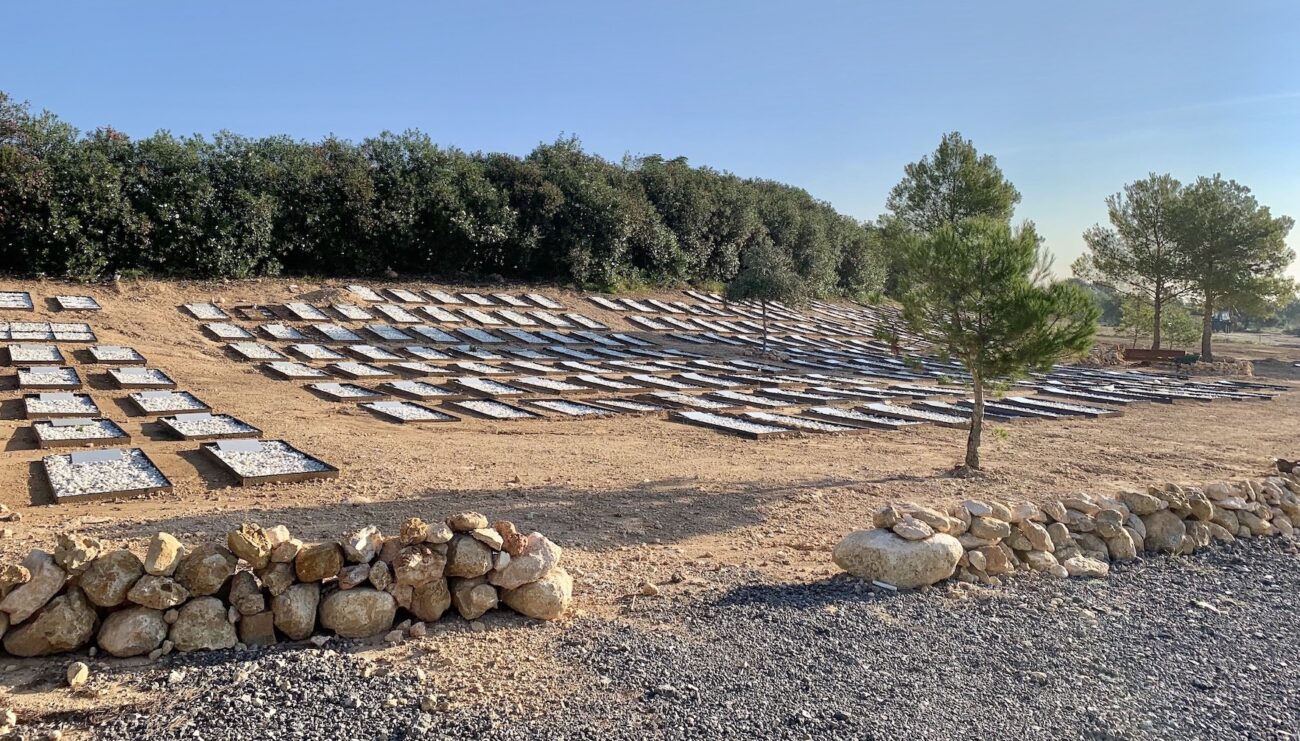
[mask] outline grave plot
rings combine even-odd
[[[451,387],[463,390],[474,396],[481,397],[514,396],[521,396],[527,392],[522,389],[487,378],[469,377],[455,377],[450,380]]]
[[[1050,396],[1088,402],[1095,404],[1102,404],[1120,406],[1126,406],[1136,402],[1132,399],[1111,394],[1078,390],[1052,385],[1045,385],[1038,388],[1039,392]]]
[[[294,380],[324,378],[329,375],[324,371],[301,363],[290,361],[274,361],[265,363],[264,367],[273,374],[287,380]]]
[[[345,356],[323,345],[309,343],[289,345],[287,349],[295,355],[306,360],[317,361],[327,361],[342,360]]]
[[[486,419],[501,421],[510,421],[532,419],[539,419],[537,415],[522,408],[491,399],[468,399],[448,402],[448,405],[471,415]]]
[[[229,349],[243,360],[253,361],[286,360],[286,356],[271,347],[255,342],[234,342],[227,345]]]
[[[427,290],[423,292],[435,303],[447,305],[460,305],[465,304],[463,300],[445,291],[439,290]]]
[[[654,313],[656,312],[655,308],[630,298],[622,298],[621,301],[623,305],[632,310],[647,313]]]
[[[845,396],[822,393],[795,391],[772,386],[759,388],[757,393],[762,396],[799,404],[807,403],[812,404],[824,403],[830,401],[842,401],[847,400]]]
[[[654,391],[637,398],[672,408],[720,411],[735,408],[737,404],[730,402],[718,401],[671,391]]]
[[[231,317],[224,310],[211,303],[187,303],[182,306],[193,318],[203,321],[216,321],[227,320]]]
[[[76,417],[78,418],[60,418],[33,422],[32,429],[38,441],[38,447],[44,449],[63,447],[80,447],[84,446],[125,444],[130,442],[130,436],[120,426],[108,419]]]
[[[285,341],[294,341],[306,339],[302,333],[296,328],[285,324],[277,323],[259,324],[260,331],[272,340]]]
[[[640,316],[630,316],[627,321],[639,328],[651,331],[666,331],[670,329],[668,325],[648,317]],[[689,340],[694,342],[695,340]]]
[[[401,361],[403,362],[392,363],[387,367],[403,375],[407,375],[415,377],[422,377],[442,374],[445,369],[422,362]]]
[[[534,293],[526,293],[523,297],[529,301],[544,309],[559,310],[565,308],[563,304],[542,294]]]
[[[877,429],[899,429],[923,424],[923,422],[906,420],[874,414],[867,413],[860,410],[848,409],[826,406],[817,406],[805,410],[799,416],[850,426]]]
[[[172,484],[140,448],[121,449],[117,448],[46,456],[42,461],[46,476],[56,501],[60,502],[95,497],[110,497],[171,492]]]
[[[421,321],[419,317],[402,307],[391,304],[379,304],[372,308],[393,322],[401,324],[415,324]]]
[[[143,364],[147,362],[144,356],[133,348],[118,346],[96,345],[87,349],[94,363],[101,364]]]
[[[489,350],[471,345],[459,345],[448,349],[448,352],[458,357],[465,357],[473,360],[496,361],[506,360],[504,356]],[[494,371],[483,371],[490,373]]]
[[[635,374],[630,377],[635,381],[644,385],[673,391],[694,390],[701,390],[702,387],[695,385],[674,380],[670,378],[666,378],[648,374]]]
[[[671,314],[682,314],[686,312],[682,309],[657,299],[646,299],[644,303],[656,308],[663,312]]]
[[[339,470],[319,459],[305,453],[281,440],[220,440],[213,443],[205,443],[199,447],[212,461],[232,475],[241,486],[275,482],[291,482],[318,479],[337,478]]]
[[[574,324],[590,330],[609,330],[608,325],[579,313],[573,312],[563,314],[563,317]]]
[[[236,317],[243,320],[256,322],[269,321],[276,319],[276,314],[266,307],[253,304],[246,304],[233,307],[232,310]]]
[[[628,345],[636,347],[653,347],[654,343],[635,336],[617,332],[610,335],[610,336],[623,342]]]
[[[395,300],[401,303],[409,303],[422,304],[426,302],[425,298],[416,293],[409,290],[397,288],[388,288],[383,290]]]
[[[333,401],[357,401],[383,399],[387,397],[387,394],[354,384],[326,382],[328,383],[316,383],[307,385],[308,388]]]
[[[647,388],[644,386],[624,381],[591,374],[581,374],[573,377],[574,381],[581,383],[593,388],[608,391],[643,391]]]
[[[757,422],[736,417],[699,411],[670,412],[669,419],[675,421],[702,427],[716,431],[755,440],[790,437],[799,435],[798,431],[772,424]]]
[[[609,409],[585,403],[562,399],[537,399],[525,403],[532,407],[563,416],[585,418],[598,418],[611,416],[616,413]]]
[[[345,349],[363,361],[393,361],[402,360],[401,356],[387,350],[371,345],[359,344],[361,345],[351,345]]]
[[[383,379],[396,378],[397,374],[389,370],[359,362],[338,362],[330,364],[328,368],[337,375],[353,379]]]
[[[503,328],[501,332],[519,341],[529,344],[547,344],[547,340],[537,335],[518,328]]]
[[[60,311],[100,311],[102,308],[94,298],[89,296],[69,295],[58,295],[53,298]]]
[[[49,322],[10,322],[9,327],[9,334],[11,339],[18,340],[29,340],[50,341],[55,339],[55,334]]]
[[[667,409],[659,405],[647,402],[630,399],[610,398],[584,400],[587,403],[603,407],[622,414],[640,415],[651,415],[658,416],[666,413]]]
[[[575,326],[570,322],[546,311],[542,310],[531,310],[526,313],[542,323],[554,328],[569,329]]]
[[[377,401],[362,403],[358,405],[387,420],[399,423],[449,422],[460,421],[457,417],[413,402],[405,401]]]
[[[461,323],[465,321],[463,318],[451,312],[436,306],[427,306],[419,307],[421,311],[434,321],[442,323]]]
[[[19,291],[0,291],[0,310],[30,311],[34,310],[34,304],[29,292]]]
[[[330,308],[341,317],[346,320],[353,321],[365,321],[373,319],[372,313],[356,305],[334,303]]]
[[[504,293],[493,293],[492,298],[505,305],[518,308],[525,308],[530,305],[527,301],[512,295]]]
[[[1000,400],[1006,405],[1022,407],[1030,409],[1039,409],[1061,415],[1094,418],[1116,416],[1122,416],[1124,411],[1102,407],[1077,404],[1072,404],[1033,397],[1011,396]]]
[[[410,331],[430,342],[451,344],[460,342],[461,340],[445,331],[425,325],[418,325],[409,328]]]
[[[985,403],[985,416],[993,420],[993,415],[1007,418],[1011,421],[1036,420],[1058,420],[1067,416],[1058,413],[1006,404],[1000,400],[994,401],[988,399]],[[956,400],[952,405],[934,403],[929,408],[936,411],[943,411],[940,406],[953,406],[965,414],[972,414],[974,405],[973,399]],[[914,406],[922,406],[920,403]]]
[[[575,393],[590,392],[595,390],[587,386],[573,383],[556,378],[534,375],[532,376],[522,376],[512,379],[512,384],[531,390],[547,393]]]
[[[11,344],[8,348],[9,354],[9,365],[47,365],[64,363],[64,355],[54,344]]]
[[[311,325],[312,329],[327,340],[337,342],[350,343],[364,341],[361,337],[351,330],[336,324],[330,323],[320,323]]]
[[[232,340],[249,340],[253,339],[253,335],[243,328],[234,324],[222,322],[204,323],[201,328],[217,340],[227,341]]]
[[[439,400],[462,399],[465,395],[442,386],[420,381],[408,380],[401,380],[382,383],[379,388],[394,395],[421,401]]]
[[[865,404],[864,411],[882,416],[892,417],[905,420],[927,422],[941,426],[962,429],[968,428],[970,419],[949,414],[927,411],[911,407],[905,407],[883,402]]]
[[[316,307],[308,303],[296,302],[283,305],[283,311],[289,318],[301,321],[322,322],[329,321],[329,316],[324,312]]]
[[[570,336],[585,340],[591,343],[609,347],[620,347],[624,344],[603,334],[585,330],[576,330],[570,333]]]
[[[403,347],[403,350],[413,357],[425,361],[447,361],[452,360],[452,356],[438,350],[423,346],[412,345]]]
[[[745,384],[716,376],[704,374],[692,371],[681,373],[673,377],[684,382],[704,387],[709,387],[725,389],[741,387]]]
[[[626,307],[621,304],[602,296],[590,295],[585,297],[589,300],[604,309],[617,312],[621,312],[626,311]]]
[[[251,438],[261,437],[262,431],[230,415],[215,415],[208,413],[188,413],[161,417],[156,421],[170,433],[183,440],[201,440]]]
[[[469,303],[479,306],[491,306],[496,305],[494,301],[477,293],[467,292],[463,292],[458,294]]]
[[[451,365],[456,369],[472,373],[483,375],[511,375],[508,371],[489,364],[473,361],[457,361]]]
[[[372,289],[366,286],[360,285],[350,285],[346,288],[352,293],[362,300],[373,303],[381,302],[385,300],[382,296]]]
[[[765,397],[753,394],[724,389],[705,393],[707,398],[730,403],[734,405],[774,409],[779,408],[785,408],[795,405],[789,401]]]
[[[907,408],[915,411],[933,413],[948,416],[965,420],[968,424],[973,415],[972,410],[963,408],[950,403],[934,401],[917,401]],[[986,421],[1005,423],[1016,421],[1014,417],[1000,413],[991,404],[986,406],[984,417]]]
[[[49,323],[50,332],[55,340],[62,342],[95,342],[98,338],[87,323]],[[14,339],[21,339],[15,335]]]
[[[573,339],[566,335],[549,330],[545,330],[538,333],[541,336],[561,345],[579,344],[577,340]],[[582,353],[581,351],[565,348],[564,353],[571,356],[588,355],[590,360],[591,358],[588,353]],[[558,351],[557,347],[553,346],[547,349]]]
[[[535,327],[539,325],[535,320],[518,312],[507,309],[502,309],[497,312],[499,317],[510,323],[520,327]]]
[[[480,324],[488,326],[504,326],[505,322],[492,315],[474,308],[464,308],[459,310],[465,317]]]
[[[556,356],[552,354],[534,349],[525,347],[526,348],[510,348],[506,351],[516,357],[531,360],[545,360],[549,361],[558,360]]]
[[[191,393],[183,391],[152,390],[131,392],[128,397],[140,413],[147,416],[194,412],[211,412],[210,407]]]
[[[118,388],[125,389],[171,389],[176,387],[176,382],[164,372],[158,369],[143,367],[125,367],[121,368],[109,368],[108,373],[115,382]]]
[[[26,418],[31,420],[76,417],[98,417],[101,411],[89,395],[66,392],[46,392],[44,393],[25,395],[23,401]]]
[[[566,373],[567,369],[559,367],[546,365],[528,360],[512,360],[504,363],[504,367],[513,372],[517,372],[532,375],[552,375]]]
[[[80,389],[83,385],[82,380],[76,370],[70,367],[37,366],[19,367],[17,374],[19,388],[25,390],[73,390]]]
[[[764,424],[770,424],[806,432],[826,434],[847,435],[862,434],[868,431],[868,427],[858,427],[785,414],[757,411],[759,412],[744,412],[743,416],[747,419]]]
[[[413,337],[400,329],[387,324],[369,324],[364,326],[364,330],[378,338],[379,340],[389,342],[407,342],[413,340]]]

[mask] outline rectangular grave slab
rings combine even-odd
[[[296,448],[282,440],[255,441],[245,440],[234,440],[202,444],[199,449],[217,465],[232,475],[241,486],[278,482],[293,482],[309,480],[338,478],[339,472],[337,468]],[[231,443],[256,443],[256,445],[237,445]]]
[[[401,356],[388,350],[371,345],[360,344],[348,346],[347,350],[355,356],[364,361],[392,361],[401,360]]]
[[[134,349],[129,347],[102,345],[91,346],[87,351],[95,363],[108,365],[117,364],[143,364],[147,362],[144,356]]]
[[[51,341],[55,339],[54,332],[49,322],[9,322],[9,335],[11,339],[20,340]]]
[[[287,358],[280,352],[264,344],[255,342],[234,342],[226,345],[232,352],[243,360],[252,361],[286,360]]]
[[[746,419],[765,424],[771,424],[810,433],[844,435],[865,434],[870,428],[864,427],[856,427],[843,424],[780,413],[758,411],[756,412],[745,412],[741,415]]]
[[[34,304],[29,292],[21,291],[0,291],[0,310],[23,311],[30,311],[34,310]]]
[[[445,309],[435,306],[423,306],[419,309],[435,322],[444,323],[463,323],[465,319]]]
[[[203,330],[216,339],[221,340],[249,340],[253,339],[253,335],[242,327],[228,322],[211,322],[202,325]]]
[[[772,424],[753,421],[738,417],[698,411],[682,411],[670,413],[669,418],[671,420],[753,440],[780,438],[798,436],[798,431]]]
[[[473,308],[464,308],[459,310],[461,314],[470,320],[488,326],[503,326],[507,323],[497,317],[480,310]]]
[[[224,310],[211,303],[187,303],[182,306],[193,318],[205,321],[214,321],[227,320],[231,317]]]
[[[459,361],[452,364],[452,369],[458,370],[481,375],[510,375],[510,372],[502,368],[480,362],[472,361]]]
[[[615,414],[612,410],[602,407],[582,402],[564,399],[536,399],[524,403],[531,407],[539,409],[545,412],[566,417],[593,419],[611,416]]]
[[[443,386],[421,381],[411,380],[402,380],[383,383],[378,388],[393,395],[420,401],[434,401],[457,400],[467,398],[466,394],[452,390]]]
[[[500,421],[512,421],[532,419],[537,419],[538,415],[516,406],[490,399],[467,399],[467,400],[448,402],[449,406],[476,417]]]
[[[406,376],[417,377],[423,377],[442,374],[445,369],[422,362],[416,362],[404,361],[389,364],[388,368]]]
[[[551,327],[561,329],[572,329],[574,325],[569,321],[543,310],[531,310],[526,313],[540,322]]]
[[[296,328],[282,323],[267,323],[259,326],[259,329],[264,335],[273,340],[286,341],[294,341],[306,339],[304,335]]]
[[[106,497],[130,496],[168,492],[172,491],[172,484],[140,448],[123,449],[111,448],[102,450],[45,456],[42,461],[47,479],[57,502]]]
[[[360,401],[382,399],[386,398],[387,394],[368,388],[354,384],[344,383],[327,383],[308,384],[308,388],[333,401]]]
[[[547,344],[548,340],[530,332],[516,328],[503,328],[501,333],[521,342],[528,344],[533,344],[538,345]]]
[[[168,414],[195,412],[210,412],[212,408],[189,392],[183,391],[153,390],[132,392],[127,397],[142,415],[155,416]]]
[[[396,327],[385,324],[368,324],[362,329],[384,342],[408,342],[414,339],[411,335]]]
[[[523,389],[488,378],[470,377],[455,377],[450,380],[449,384],[452,388],[461,390],[473,396],[480,397],[519,396],[528,393]]]
[[[290,361],[274,361],[266,363],[263,367],[276,376],[289,380],[312,379],[329,377],[325,371],[301,363]]]
[[[427,290],[423,292],[435,303],[446,305],[463,305],[464,301],[454,295],[442,290]]]
[[[343,360],[345,356],[328,347],[322,345],[309,343],[289,345],[287,349],[295,355],[306,360],[322,361],[337,360]]]
[[[102,418],[66,417],[33,422],[32,429],[38,441],[38,447],[42,449],[106,445],[119,445],[129,443],[131,438],[120,426],[110,420]]]
[[[721,411],[738,407],[735,402],[715,400],[672,391],[656,391],[637,397],[639,401],[643,400],[660,405],[680,409],[690,409],[708,411]]]
[[[359,405],[386,420],[402,424],[415,423],[426,423],[457,422],[459,418],[441,411],[409,401],[378,401],[362,403]]]
[[[302,321],[324,322],[329,320],[329,316],[325,312],[309,303],[298,302],[294,302],[283,305],[283,312],[290,318]]]
[[[935,401],[917,401],[907,408],[921,412],[933,413],[966,420],[968,424],[973,415],[973,411],[953,404]],[[996,412],[990,404],[985,411],[984,417],[986,421],[1005,423],[1013,422],[1015,418]]]
[[[19,388],[26,390],[73,390],[80,389],[84,383],[75,368],[67,367],[36,366],[19,367],[17,375]]]
[[[554,394],[591,392],[596,390],[588,386],[572,383],[555,377],[533,375],[529,376],[522,376],[512,379],[511,384],[542,393],[549,393]]]
[[[189,413],[161,417],[156,421],[175,437],[186,440],[241,439],[260,437],[263,431],[230,415],[215,415],[207,413]]]
[[[98,303],[93,297],[77,295],[58,295],[53,298],[60,311],[100,311],[102,307]]]
[[[496,302],[480,294],[471,292],[463,292],[458,294],[469,303],[478,306],[494,306]]]
[[[928,422],[936,425],[958,429],[967,429],[970,421],[966,418],[944,413],[932,412],[912,407],[905,407],[884,402],[876,402],[865,405],[862,410],[870,414],[912,421]]]
[[[1093,418],[1113,416],[1122,416],[1123,410],[1079,404],[1073,404],[1034,397],[1013,396],[1002,399],[1005,404],[1033,409],[1040,409],[1058,414],[1080,416]]]
[[[621,392],[622,391],[644,391],[646,386],[628,382],[624,380],[605,377],[592,374],[581,374],[572,377],[574,381],[598,390]]]
[[[89,395],[66,392],[44,392],[42,393],[24,395],[23,401],[26,418],[31,420],[76,417],[98,417],[101,411]]]
[[[421,322],[420,318],[406,309],[396,305],[390,304],[379,304],[372,308],[389,320],[396,323],[403,324],[413,324]]]
[[[544,309],[556,310],[560,310],[564,308],[563,304],[553,299],[542,294],[534,293],[526,293],[523,297],[529,301]]]
[[[409,328],[411,332],[423,338],[428,341],[436,343],[458,343],[462,341],[455,336],[443,330],[425,325],[418,325]]]
[[[608,298],[601,296],[591,295],[586,297],[588,300],[604,309],[612,311],[621,312],[626,311],[626,307]]]
[[[6,348],[10,363],[14,366],[53,365],[61,364],[65,362],[64,356],[57,346],[41,344],[11,344]]]
[[[669,412],[665,407],[655,404],[639,400],[614,398],[602,398],[598,399],[584,399],[585,403],[603,407],[621,414],[640,416],[661,416]]]
[[[527,301],[512,295],[504,293],[492,293],[492,298],[505,305],[518,308],[521,307],[527,307],[530,305]]]
[[[870,414],[860,410],[848,409],[826,406],[818,406],[807,409],[798,416],[831,422],[837,424],[874,429],[900,429],[921,424],[924,422],[906,420],[874,414]]]
[[[518,327],[534,327],[538,326],[538,322],[531,318],[518,312],[507,309],[502,309],[497,312],[498,316],[506,321]]]
[[[387,288],[383,290],[394,300],[400,303],[422,304],[426,303],[426,299],[418,293],[406,289],[396,288]]]
[[[359,298],[364,301],[375,303],[381,302],[385,300],[382,296],[371,288],[363,285],[348,285],[348,290]]]
[[[423,346],[415,345],[412,345],[401,348],[407,353],[413,357],[423,361],[447,361],[452,360],[452,356],[439,350]]]
[[[176,387],[176,382],[164,372],[158,369],[143,367],[123,367],[119,368],[111,368],[107,371],[119,389],[170,389]]]
[[[381,379],[396,378],[397,374],[389,370],[361,362],[339,362],[328,365],[329,370],[339,376],[358,380],[363,379]]]
[[[608,325],[579,313],[573,312],[563,314],[563,317],[574,324],[590,330],[609,330]]]
[[[311,329],[328,341],[352,343],[353,342],[362,342],[363,340],[360,336],[348,328],[332,323],[311,324]]]
[[[365,309],[352,304],[344,304],[336,303],[329,307],[344,320],[353,321],[365,321],[373,319],[373,314]]]

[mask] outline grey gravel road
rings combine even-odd
[[[877,739],[1300,739],[1300,562],[1295,545],[1278,539],[1249,541],[1181,560],[1160,559],[1117,566],[1108,581],[1062,581],[1028,576],[992,592],[948,586],[923,593],[877,594],[846,578],[811,585],[743,584],[705,601],[642,600],[634,624],[672,626],[653,630],[587,619],[570,622],[558,647],[560,663],[572,677],[589,677],[583,688],[539,711],[524,713],[469,706],[425,713],[418,710],[409,679],[396,676],[361,678],[356,657],[309,648],[279,649],[249,661],[249,653],[184,657],[142,671],[139,683],[164,686],[168,672],[184,667],[183,687],[201,689],[199,698],[96,721],[99,738],[271,739],[276,738],[689,739],[708,738]],[[531,682],[517,688],[521,694],[547,691]],[[256,677],[230,692],[240,673]]]

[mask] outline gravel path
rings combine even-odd
[[[401,673],[363,678],[359,658],[310,648],[186,657],[140,671],[136,681],[165,688],[170,671],[184,671],[185,701],[161,703],[152,713],[100,719],[101,738],[353,738],[622,739],[666,738],[927,739],[970,738],[1057,739],[1300,738],[1300,666],[1294,596],[1300,586],[1299,550],[1280,539],[1251,541],[1179,561],[1164,559],[1116,567],[1110,580],[1087,582],[1024,577],[997,591],[951,586],[922,593],[877,594],[859,582],[838,578],[814,585],[743,584],[691,603],[667,598],[638,599],[629,622],[585,618],[567,624],[554,645],[562,671],[518,683],[517,696],[555,698],[540,711],[523,711],[469,698],[446,712],[423,713],[416,704],[430,686]],[[505,653],[512,661],[529,662],[530,656]]]

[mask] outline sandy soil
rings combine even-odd
[[[965,432],[940,428],[751,442],[653,418],[497,423],[476,420],[424,427],[389,424],[354,406],[323,401],[294,382],[273,379],[252,364],[233,359],[178,307],[184,302],[279,303],[295,299],[323,304],[348,281],[314,283],[269,280],[219,284],[131,282],[108,288],[0,280],[0,290],[30,290],[38,303],[36,314],[8,312],[0,319],[77,321],[72,313],[51,311],[45,300],[57,293],[94,295],[105,310],[85,315],[104,344],[130,345],[220,413],[232,414],[343,469],[336,481],[241,488],[196,454],[197,443],[172,441],[147,418],[134,416],[102,371],[76,360],[102,410],[126,429],[176,486],[174,493],[150,498],[51,505],[38,463],[43,455],[23,418],[13,370],[0,377],[0,431],[6,446],[0,461],[0,501],[24,515],[5,529],[0,554],[11,558],[52,543],[55,532],[68,528],[138,548],[158,529],[188,540],[223,532],[245,520],[286,525],[305,539],[332,537],[367,521],[391,531],[408,516],[434,518],[471,508],[543,532],[567,549],[565,558],[576,567],[580,610],[590,614],[620,615],[643,579],[667,584],[676,571],[687,575],[679,590],[693,589],[691,575],[745,566],[785,580],[816,580],[834,572],[826,552],[843,534],[869,520],[871,510],[888,499],[946,502],[965,497],[1045,500],[1072,491],[1107,492],[1160,480],[1195,481],[1261,474],[1272,456],[1296,457],[1300,433],[1300,395],[1288,392],[1271,402],[1153,405],[1133,407],[1122,418],[999,425],[985,436],[987,476],[957,480],[945,474],[963,453]],[[1264,358],[1259,374],[1289,379],[1300,350],[1294,343],[1219,345],[1219,353]],[[568,291],[542,289],[574,309],[627,329],[620,319]],[[35,688],[50,680],[49,670],[25,664],[4,683]],[[22,701],[49,711],[62,705],[50,695],[24,693]]]

